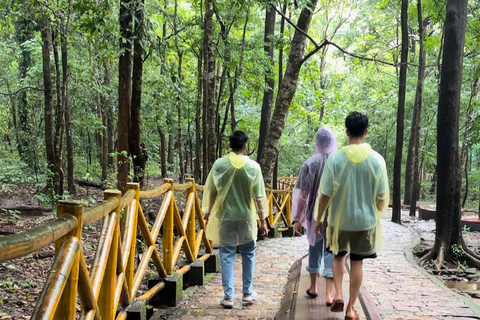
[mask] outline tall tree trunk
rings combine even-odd
[[[206,148],[204,156],[204,175],[203,179],[205,179],[214,162],[216,159],[216,147],[217,143],[216,138],[216,121],[215,98],[215,60],[213,48],[213,39],[212,41],[213,29],[214,0],[207,0],[204,23],[204,35],[203,50],[205,55],[204,68],[204,76],[205,82],[204,93],[204,117],[206,120],[206,133],[204,136],[204,144],[206,144]]]
[[[141,43],[144,41],[144,31],[145,27],[144,20],[145,0],[135,1],[135,29],[134,44],[133,65],[132,88],[132,94],[129,143],[129,146],[132,158],[134,173],[133,181],[140,183],[140,186],[143,187],[146,163],[146,157],[140,145],[140,118],[141,102],[143,75],[143,66],[144,50]]]
[[[24,160],[28,165],[33,167],[34,161],[33,155],[29,151],[30,144],[29,139],[32,133],[30,122],[30,109],[28,105],[28,101],[27,90],[22,90],[19,97],[20,101],[18,105],[18,113],[19,119],[18,123],[16,117],[15,105],[12,100],[12,106],[13,124],[15,128],[17,141],[17,148],[20,158]],[[33,22],[21,16],[15,25],[15,36],[21,50],[21,57],[19,63],[19,71],[21,79],[26,79],[28,71],[32,64],[30,47],[23,44],[34,37],[32,30]]]
[[[197,60],[197,93],[195,107],[195,149],[194,172],[194,177],[197,182],[202,182],[202,173],[201,169],[202,161],[202,147],[201,130],[202,126],[201,122],[202,116],[202,97],[203,79],[202,75],[203,63],[202,65],[203,57],[203,52],[201,48]]]
[[[50,62],[51,40],[51,29],[48,20],[44,18],[43,25],[41,26],[42,48],[43,72],[44,96],[45,120],[45,140],[47,163],[48,168],[52,174],[54,174],[55,158],[54,135],[53,105],[53,95]],[[54,177],[49,177],[49,184],[54,184]]]
[[[64,105],[65,121],[66,140],[67,156],[67,189],[70,194],[75,194],[76,190],[74,180],[74,161],[73,138],[71,126],[71,118],[70,109],[68,101],[68,56],[67,37],[66,33],[68,28],[68,22],[61,39],[62,41],[61,45],[62,65],[62,77],[63,81],[62,88],[62,100]]]
[[[266,89],[264,90],[262,106],[261,112],[260,127],[257,156],[257,162],[261,158],[265,143],[268,130],[270,123],[274,92],[275,80],[273,72],[274,64],[274,45],[273,41],[275,28],[276,12],[272,5],[267,5],[266,10],[264,40],[264,53],[268,56],[270,64],[265,70],[265,77]]]
[[[461,176],[458,145],[459,141],[459,122],[462,76],[463,55],[464,51],[466,18],[467,12],[467,0],[447,0],[445,23],[444,49],[442,62],[437,120],[437,159],[438,171],[437,180],[436,223],[435,243],[431,251],[422,260],[436,259],[435,263],[437,267],[441,266],[445,260],[451,260],[450,252],[452,245],[462,246],[463,251],[463,257],[470,263],[480,266],[480,262],[466,246],[463,240],[460,225],[460,194]]]
[[[109,95],[104,92],[101,96],[101,101],[100,105],[102,113],[102,133],[103,137],[102,146],[102,154],[103,158],[101,162],[102,164],[102,169],[101,178],[103,183],[107,182],[108,176],[108,169],[110,165],[110,158],[111,160],[110,151],[110,140],[114,133],[109,130],[113,130],[113,125],[111,122],[109,114],[111,108],[110,103]],[[102,86],[108,87],[110,82],[110,77],[107,63],[104,63],[103,68],[103,82]]]
[[[404,123],[405,96],[406,90],[406,82],[408,51],[408,0],[402,0],[401,11],[401,30],[402,34],[401,55],[401,61],[399,83],[399,94],[397,110],[397,122],[396,139],[394,164],[393,183],[393,199],[392,222],[401,224],[401,171],[403,147]]]
[[[178,75],[177,82],[178,91],[177,102],[177,141],[179,157],[179,182],[183,183],[185,176],[185,169],[183,145],[182,136],[182,102],[181,98],[182,94],[183,77],[182,72],[182,64],[183,54],[180,49],[178,35],[178,17],[177,13],[178,9],[178,1],[176,0],[174,2],[174,8],[173,27],[175,35],[175,44],[177,52],[178,60],[177,77]]]
[[[305,35],[308,31],[317,2],[317,0],[312,0],[307,2],[306,6],[302,10],[297,23],[297,28],[294,34],[292,41],[287,65],[284,78],[280,84],[274,110],[269,128],[265,145],[260,163],[264,179],[267,185],[271,184],[272,177],[275,161],[278,155],[279,145],[280,139],[282,135],[289,107],[296,91],[298,77],[301,67],[306,45],[306,37]]]
[[[471,126],[474,118],[474,114],[475,110],[473,100],[478,94],[478,89],[479,77],[472,80],[471,91],[469,101],[466,112],[465,123],[465,127],[463,135],[461,151],[460,163],[462,168],[465,175],[465,189],[463,198],[461,206],[465,208],[465,204],[468,197],[468,187],[469,189],[468,180],[468,165],[469,143],[469,137],[471,133]]]
[[[425,29],[428,24],[429,19],[423,20],[422,13],[422,5],[421,0],[417,0],[417,18],[419,26],[418,32],[419,36],[419,56],[416,92],[415,97],[411,132],[410,135],[408,152],[405,184],[404,203],[407,204],[411,204],[410,211],[410,216],[414,217],[420,188],[419,169],[419,164],[420,130],[423,94],[425,75],[425,64],[426,54],[424,49]],[[408,190],[406,184],[410,184]],[[407,178],[412,180],[407,182]],[[409,174],[409,169],[412,172]]]
[[[131,104],[132,86],[131,82],[132,78],[131,44],[132,32],[132,22],[133,20],[131,4],[130,0],[121,0],[119,13],[120,35],[119,77],[118,92],[118,111],[117,130],[118,134],[117,153],[117,189],[125,192],[128,179],[129,169],[129,152],[130,120]]]
[[[165,134],[161,127],[160,122],[160,118],[157,114],[156,123],[157,121],[157,130],[159,134],[160,142],[159,152],[161,172],[162,178],[166,178],[167,176],[166,153],[166,141]]]
[[[64,178],[63,169],[63,140],[65,117],[64,113],[63,92],[63,86],[61,72],[59,52],[57,39],[58,31],[52,32],[52,40],[54,57],[55,71],[56,96],[55,125],[54,145],[55,153],[54,178],[54,185],[55,193],[60,195],[63,194],[63,182]]]

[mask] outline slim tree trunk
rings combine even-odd
[[[146,163],[146,158],[140,146],[140,116],[142,91],[143,73],[143,66],[144,50],[142,46],[142,42],[144,39],[144,31],[145,27],[144,22],[144,12],[145,0],[136,2],[135,9],[135,31],[134,44],[133,65],[132,88],[132,94],[130,126],[129,146],[132,158],[134,173],[133,181],[140,183],[140,186],[143,187]]]
[[[15,104],[12,100],[12,106],[13,124],[15,128],[17,141],[17,148],[20,158],[24,160],[29,166],[34,166],[34,160],[33,156],[29,151],[30,142],[29,142],[32,132],[31,128],[30,109],[28,105],[28,98],[26,89],[19,94],[18,115],[18,123],[16,117]],[[21,16],[15,24],[15,37],[21,49],[21,57],[19,61],[19,76],[23,79],[27,78],[28,71],[32,64],[31,53],[29,46],[22,45],[27,41],[33,38],[32,26],[33,22]]]
[[[132,78],[131,44],[132,32],[132,22],[133,20],[131,4],[130,0],[121,0],[120,5],[119,20],[121,37],[120,38],[119,73],[118,98],[118,111],[117,130],[118,134],[117,153],[117,189],[125,192],[128,179],[129,167],[129,153],[130,119],[132,86],[131,82]]]
[[[428,23],[428,18],[424,22],[422,15],[422,5],[421,0],[417,0],[417,18],[419,26],[418,35],[419,33],[419,63],[417,77],[417,83],[411,131],[409,142],[407,161],[407,172],[405,182],[404,204],[411,204],[410,212],[410,216],[414,217],[415,215],[420,186],[419,171],[419,163],[420,131],[421,117],[423,96],[423,92],[425,76],[425,64],[426,54],[424,49],[425,29]],[[410,179],[413,178],[411,182],[410,187],[407,191],[407,179]],[[409,163],[412,171],[410,178],[408,174]]]
[[[51,30],[49,25],[47,19],[44,19],[44,23],[41,27],[42,47],[43,73],[45,120],[45,140],[47,163],[48,169],[54,174],[55,158],[54,135],[53,105],[53,95],[50,62],[51,40]],[[51,184],[55,183],[52,176],[49,178]]]
[[[107,181],[108,177],[109,159],[112,157],[108,154],[110,153],[109,145],[110,141],[110,137],[113,133],[110,132],[110,127],[113,127],[109,119],[109,114],[110,102],[108,94],[103,93],[101,96],[101,102],[100,104],[102,116],[102,157],[103,157],[101,162],[102,166],[102,170],[101,177],[103,184]],[[104,73],[102,86],[108,87],[110,81],[108,68],[106,62],[103,66],[103,73]]]
[[[64,105],[65,119],[66,142],[67,154],[67,189],[70,194],[75,194],[76,190],[74,180],[74,161],[73,138],[71,126],[71,118],[70,107],[68,101],[68,53],[66,29],[61,38],[62,42],[61,46],[62,62],[62,74],[63,82],[62,89],[63,87],[62,96],[63,96],[62,100]]]
[[[203,57],[203,52],[200,48],[200,50],[197,61],[197,94],[195,106],[195,147],[194,170],[194,177],[197,182],[201,182],[202,178],[202,171],[201,167],[202,163],[202,147],[201,130],[202,126],[201,122],[202,116],[202,90],[203,86],[202,83],[203,79],[202,75],[203,63],[202,65]]]
[[[157,117],[157,129],[159,134],[160,142],[159,154],[162,179],[167,177],[166,152],[166,141],[165,134],[160,125],[160,120],[158,116]]]
[[[406,82],[408,51],[408,0],[402,0],[401,7],[401,27],[402,33],[401,56],[401,61],[399,83],[399,94],[397,110],[397,126],[395,152],[393,181],[393,199],[392,222],[401,224],[401,169],[403,148],[404,114],[405,104]]]
[[[472,82],[470,95],[469,102],[467,108],[465,120],[465,127],[463,135],[460,160],[461,166],[465,175],[465,189],[463,198],[462,203],[462,207],[465,207],[465,204],[468,197],[468,192],[469,187],[468,182],[468,165],[469,143],[469,137],[471,133],[471,128],[474,117],[474,112],[475,112],[473,100],[474,100],[478,93],[478,88],[479,78],[475,78]]]
[[[60,195],[63,194],[63,182],[64,178],[63,169],[63,140],[65,117],[64,119],[63,86],[61,72],[59,52],[57,39],[58,31],[52,33],[52,40],[54,57],[55,73],[56,95],[55,126],[54,144],[55,154],[54,177],[54,185],[55,193]]]
[[[178,9],[178,1],[176,0],[174,2],[174,8],[173,27],[175,35],[175,44],[177,52],[178,60],[177,77],[178,75],[177,82],[178,91],[177,102],[177,142],[179,157],[179,182],[183,183],[185,176],[185,169],[183,144],[182,135],[182,102],[181,98],[182,94],[183,77],[182,72],[182,66],[183,54],[181,50],[179,45],[178,32],[178,17],[177,13]]]
[[[261,158],[265,143],[268,130],[270,123],[274,92],[275,80],[273,72],[274,64],[274,45],[273,41],[275,28],[276,12],[272,5],[268,5],[266,9],[264,40],[264,53],[268,56],[270,64],[265,71],[265,77],[266,89],[264,90],[262,108],[261,112],[260,127],[257,156],[257,162]]]
[[[213,49],[213,39],[212,41],[213,29],[214,0],[207,0],[204,23],[204,39],[203,48],[205,56],[204,69],[204,73],[205,85],[203,94],[204,94],[205,109],[204,116],[206,119],[206,135],[204,135],[204,143],[207,147],[204,156],[204,179],[213,165],[213,164],[216,159],[216,147],[217,143],[216,138],[216,121],[215,98],[215,59]]]
[[[273,171],[279,148],[279,142],[282,135],[289,107],[296,91],[297,82],[301,67],[306,45],[306,37],[305,35],[308,31],[317,2],[317,0],[312,0],[307,2],[306,6],[302,10],[297,23],[298,30],[295,31],[292,41],[287,65],[284,78],[280,84],[273,114],[268,132],[264,150],[260,159],[260,164],[264,179],[267,185],[271,185]]]

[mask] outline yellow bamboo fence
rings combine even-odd
[[[294,236],[293,223],[291,215],[292,194],[297,178],[292,176],[293,177],[279,177],[277,181],[277,189],[267,188],[269,209],[269,213],[266,220],[268,225],[271,230],[269,236],[275,237],[280,231],[285,236]]]
[[[31,319],[54,319],[63,320],[86,319],[104,320],[127,319],[130,310],[135,313],[136,308],[145,309],[146,303],[162,291],[168,284],[167,279],[173,275],[185,275],[194,265],[213,257],[213,243],[205,237],[205,223],[197,190],[201,191],[203,187],[195,184],[193,179],[187,179],[186,184],[174,184],[172,180],[166,179],[164,184],[152,190],[140,191],[138,184],[132,183],[128,184],[126,193],[122,196],[119,190],[105,190],[104,195],[105,202],[87,209],[79,201],[59,201],[57,208],[57,218],[52,219],[40,226],[17,234],[0,237],[0,262],[22,257],[34,252],[50,244],[55,242],[55,256],[53,264],[35,306]],[[286,177],[279,179],[279,190],[268,190],[269,206],[268,225],[277,226],[281,218],[285,226],[277,231],[287,231],[292,225],[290,213],[291,201],[291,194],[296,178]],[[82,248],[82,227],[102,219],[102,227],[93,262],[88,267]],[[149,226],[140,201],[155,198],[162,199],[160,207],[152,226]],[[137,295],[151,261],[159,280],[141,295]],[[183,215],[179,210],[173,191],[184,191],[186,200]],[[145,249],[140,259],[136,262],[137,243],[139,238],[142,242]],[[181,268],[178,264],[182,251],[187,261]],[[157,237],[161,237],[161,249],[157,248]],[[77,309],[77,295],[81,303]]]

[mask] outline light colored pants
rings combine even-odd
[[[224,299],[234,299],[234,265],[237,248],[236,246],[220,246],[219,248],[221,264],[222,282],[224,293]],[[242,258],[242,270],[243,292],[245,294],[251,294],[253,291],[253,278],[255,258],[256,241],[252,241],[238,246],[240,254]]]
[[[306,268],[307,271],[312,274],[316,273],[317,275],[320,271],[321,265],[323,259],[324,267],[323,276],[326,278],[333,278],[332,265],[333,259],[334,257],[332,253],[325,250],[325,237],[322,237],[322,239],[316,242],[314,246],[309,245],[309,250],[308,265]]]

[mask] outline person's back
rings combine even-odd
[[[237,248],[242,258],[242,274],[243,290],[242,305],[246,306],[252,304],[256,298],[256,293],[253,289],[253,278],[257,233],[257,217],[259,218],[261,235],[265,236],[268,232],[263,210],[267,208],[265,189],[262,175],[258,164],[244,155],[248,137],[243,131],[235,131],[229,136],[232,152],[216,161],[206,180],[203,197],[202,208],[206,222],[206,237],[219,246],[224,297],[219,301],[224,308],[232,308],[234,304],[234,265]]]
[[[367,230],[373,227],[377,220],[376,196],[385,192],[386,185],[387,181],[385,179],[379,180],[383,175],[385,168],[385,161],[376,151],[372,150],[369,144],[362,143],[345,146],[335,153],[331,155],[331,159],[327,162],[327,166],[332,166],[331,170],[327,171],[327,175],[333,173],[333,182],[332,186],[339,186],[332,199],[331,210],[329,217],[329,223],[333,223],[337,217],[338,229],[349,231]],[[326,189],[325,192],[334,191]],[[332,179],[329,175],[328,178]]]
[[[255,161],[250,159],[246,156],[241,156],[242,159],[238,159],[235,164],[230,163],[233,156],[229,155],[221,158],[216,161],[212,169],[214,175],[220,178],[216,182],[217,188],[228,184],[230,179],[232,179],[230,186],[227,191],[223,202],[223,206],[219,209],[224,220],[229,220],[233,221],[244,220],[248,218],[248,214],[254,207],[254,198],[263,196],[264,190],[260,190],[261,182],[260,184],[261,173],[259,165]]]
[[[349,298],[345,314],[345,320],[359,320],[359,314],[354,308],[363,277],[363,259],[376,258],[380,247],[382,236],[380,216],[387,210],[389,192],[385,161],[380,155],[371,149],[370,145],[364,143],[364,139],[368,132],[368,117],[358,112],[353,111],[345,119],[346,132],[349,140],[349,144],[330,156],[325,167],[319,191],[320,195],[317,208],[315,232],[323,231],[323,218],[328,205],[330,210],[326,232],[328,249],[335,255],[332,267],[335,287],[335,298],[330,310],[334,312],[343,312],[344,308],[342,285],[346,255],[349,254],[351,271],[350,273]]]

